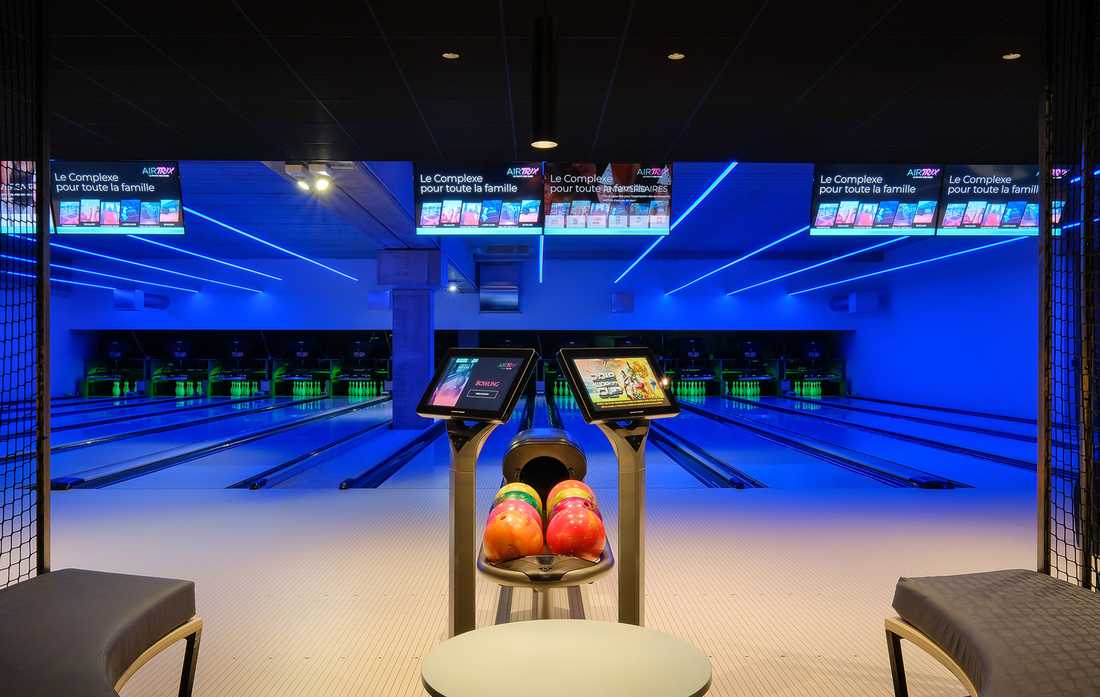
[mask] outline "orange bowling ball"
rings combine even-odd
[[[545,504],[545,511],[551,511],[557,503],[566,498],[576,496],[589,499],[596,504],[596,496],[590,487],[580,480],[564,480],[553,487],[547,496]]]
[[[483,536],[483,548],[487,560],[493,563],[498,563],[525,556],[540,554],[543,550],[544,544],[541,516],[529,503],[516,499],[506,499],[491,510]]]

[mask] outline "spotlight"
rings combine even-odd
[[[1015,52],[1010,52],[1002,55],[1002,59],[1008,61],[1016,60],[1022,57],[1022,54]]]
[[[460,58],[460,54],[456,52],[450,51],[446,51],[441,54],[442,58],[449,60],[456,60]]]
[[[322,192],[327,191],[330,186],[330,179],[326,176],[319,176],[314,183],[314,187],[317,191]]]
[[[532,69],[532,113],[531,146],[538,149],[549,149],[557,147],[558,73],[558,51],[556,26],[554,18],[548,16],[535,19],[533,42]]]
[[[448,292],[453,293],[457,293],[459,289],[458,284],[454,282],[450,282],[447,287]]]
[[[302,190],[307,192],[311,189],[310,185],[306,180],[302,179],[298,179],[296,182],[297,187]]]
[[[672,61],[677,61],[682,60],[686,57],[684,53],[675,51],[668,54],[667,58]]]

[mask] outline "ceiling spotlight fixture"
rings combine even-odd
[[[297,187],[302,190],[307,192],[311,189],[310,185],[307,180],[301,179],[297,179],[296,182]]]
[[[538,149],[549,149],[557,147],[558,73],[558,51],[556,25],[553,17],[545,16],[535,19],[533,42],[532,75],[532,129],[531,146]]]
[[[686,57],[684,53],[677,51],[675,51],[668,54],[667,58],[672,61],[677,61],[682,60]]]
[[[327,191],[330,187],[331,183],[329,177],[326,175],[322,175],[317,177],[314,182],[314,187],[317,191],[322,192]]]
[[[1002,55],[1002,59],[1008,61],[1016,60],[1022,57],[1022,54],[1015,52],[1010,52]]]
[[[450,51],[446,51],[441,54],[442,58],[449,60],[456,60],[460,58],[460,54],[456,52]]]
[[[447,288],[448,292],[453,293],[457,293],[459,289],[458,284],[454,282],[450,282]]]

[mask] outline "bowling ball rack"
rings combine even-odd
[[[568,594],[570,619],[584,619],[583,604],[579,590],[581,585],[592,583],[612,571],[615,561],[609,539],[599,559],[593,562],[573,556],[550,554],[531,555],[499,563],[490,562],[486,559],[483,547],[479,550],[476,569],[501,587],[496,614],[496,624],[510,621],[513,588],[527,588],[534,592],[534,619],[549,619],[552,607],[549,594],[550,589],[569,588]]]

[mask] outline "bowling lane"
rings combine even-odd
[[[560,409],[564,427],[581,446],[587,456],[588,472],[585,481],[595,489],[616,489],[618,485],[618,465],[610,444],[602,433],[594,426],[586,423],[578,410],[569,408]],[[646,448],[646,482],[648,488],[704,488],[703,484],[651,443]]]
[[[978,487],[1005,488],[1034,486],[1035,472],[977,458],[822,421],[808,416],[784,414],[741,402],[732,402],[720,397],[707,397],[702,408],[736,417],[748,419],[766,426],[777,427],[798,435],[873,455],[937,475]]]
[[[973,429],[998,432],[1011,436],[1030,438],[1033,443],[1036,436],[1036,428],[1035,424],[978,415],[962,414],[934,409],[880,402],[850,397],[822,397],[817,399],[823,404],[840,408],[846,407],[879,413],[879,415],[893,417],[900,420],[920,420],[937,421],[963,432]]]
[[[382,428],[363,439],[357,439],[350,447],[343,446],[317,458],[319,462],[296,476],[275,485],[271,488],[290,489],[337,489],[344,480],[356,477],[402,447],[419,434],[418,430],[394,430]],[[439,443],[447,443],[442,437],[435,440],[427,449]]]
[[[952,446],[972,449],[999,456],[1030,462],[1034,462],[1036,455],[1036,443],[1019,440],[914,421],[883,415],[870,414],[834,406],[823,400],[798,400],[779,397],[759,397],[758,403],[801,412],[813,417],[824,417],[857,425],[880,429],[925,439]]]
[[[174,411],[145,416],[135,415],[131,418],[120,421],[62,431],[52,440],[55,447],[94,438],[122,435],[151,428],[166,426],[174,428],[188,428],[191,422],[215,416],[234,416],[228,421],[234,421],[242,417],[236,415],[276,404],[287,404],[295,400],[290,397],[278,397],[271,399],[264,399],[252,402],[233,402],[213,403],[207,408],[178,413]],[[270,413],[278,413],[284,409],[277,409]],[[304,406],[319,403],[315,402]]]
[[[224,441],[243,434],[307,417],[347,405],[347,398],[335,397],[266,412],[255,411],[240,417],[217,420],[196,426],[183,426],[164,431],[54,454],[50,460],[53,477],[68,476],[94,468],[133,462],[144,462],[210,444]],[[278,398],[285,401],[290,398]]]
[[[392,402],[384,402],[347,414],[311,423],[234,448],[222,450],[202,458],[170,467],[144,476],[118,483],[114,487],[140,489],[191,489],[224,488],[326,444],[375,424],[387,423],[392,417]],[[335,455],[346,454],[362,462],[381,445],[376,438],[388,432],[380,427],[312,459],[316,467]]]
[[[732,425],[718,423],[701,415],[685,411],[677,417],[660,421],[663,426],[719,459],[742,471],[772,488],[793,489],[855,488],[885,487],[883,483],[811,456],[772,442]]]
[[[112,419],[144,418],[156,415],[162,412],[166,414],[179,413],[181,418],[187,418],[198,413],[202,407],[217,407],[235,402],[242,403],[245,398],[216,397],[161,399],[137,405],[120,405],[105,411],[97,410],[91,413],[51,414],[51,426],[54,430],[78,427],[83,423]],[[259,397],[253,403],[265,398]]]

